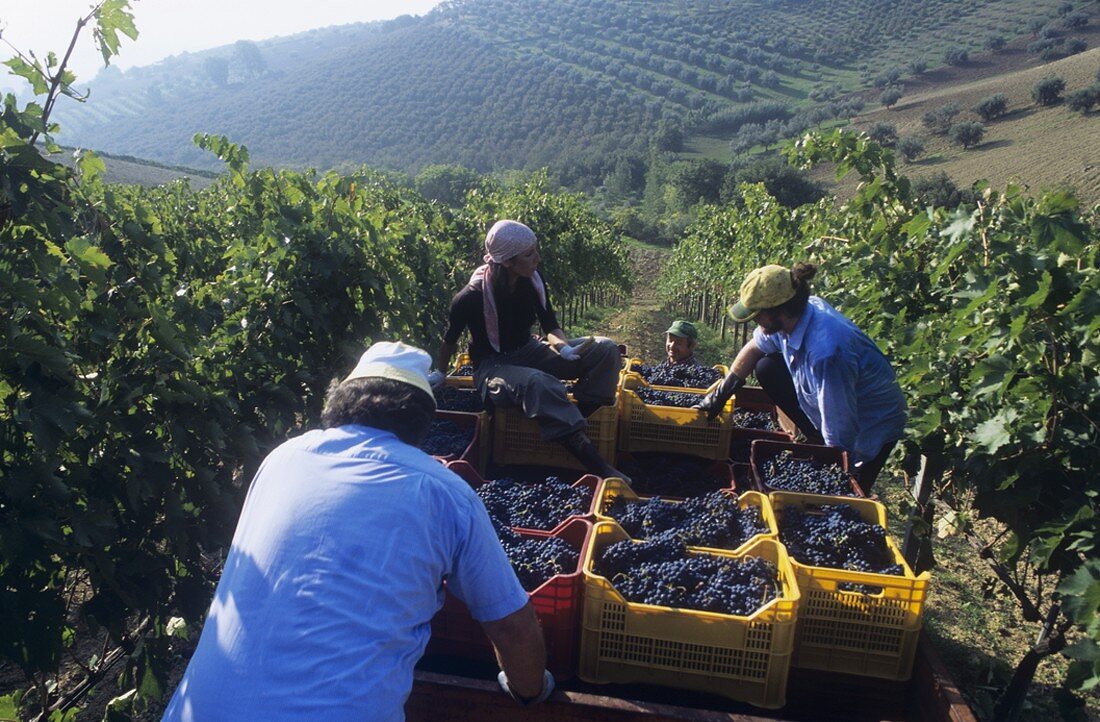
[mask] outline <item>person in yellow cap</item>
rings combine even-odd
[[[905,399],[888,360],[871,339],[821,297],[811,295],[810,282],[817,270],[813,264],[796,263],[791,270],[779,265],[764,266],[749,273],[740,289],[740,299],[728,311],[735,322],[756,321],[753,338],[740,350],[724,380],[696,406],[713,418],[752,373],[764,390],[794,422],[809,442],[844,448],[854,465],[862,489],[868,493],[896,442],[902,438],[907,417]]]
[[[271,452],[252,481],[199,643],[162,719],[170,722],[197,720],[404,720],[403,708],[412,686],[414,666],[428,644],[431,620],[443,603],[443,584],[464,603],[495,646],[502,669],[497,682],[522,705],[542,701],[554,690],[553,677],[545,669],[545,646],[535,613],[500,544],[484,504],[468,484],[418,448],[434,417],[435,405],[428,379],[431,358],[425,351],[399,342],[379,342],[369,347],[351,373],[330,385],[319,428],[293,438]]]

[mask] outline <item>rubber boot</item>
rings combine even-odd
[[[631,482],[630,478],[610,465],[599,453],[594,443],[583,431],[575,431],[558,441],[575,457],[580,461],[587,471],[603,478],[612,477],[622,478],[629,486]]]

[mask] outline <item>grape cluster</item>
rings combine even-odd
[[[474,427],[464,427],[446,419],[437,419],[432,422],[429,432],[419,447],[429,455],[439,456],[461,455],[469,445],[473,437]]]
[[[632,538],[648,538],[671,530],[687,545],[726,549],[735,549],[752,537],[768,531],[758,507],[749,504],[742,510],[733,496],[716,491],[706,495],[690,498],[681,503],[668,502],[656,497],[645,500],[628,500],[623,496],[617,497],[604,513],[615,519]]]
[[[776,567],[766,560],[753,557],[735,559],[706,554],[688,554],[683,542],[670,531],[642,542],[626,540],[605,547],[594,565],[594,571],[610,580],[616,589],[627,601],[667,607],[691,609],[743,616],[751,614],[777,596],[778,574]]]
[[[732,415],[732,422],[734,427],[744,428],[768,431],[780,431],[781,429],[770,412],[762,411],[752,411],[744,409],[735,409]]]
[[[649,383],[655,385],[696,388],[706,388],[722,378],[721,372],[709,367],[698,364],[672,364],[667,361],[655,366],[636,364],[632,365],[631,370],[640,374]]]
[[[637,455],[631,459],[624,459],[618,467],[624,473],[630,477],[632,490],[639,495],[684,497],[699,496],[729,486],[729,482],[705,473],[705,469],[713,464],[713,461],[679,454],[644,453]]]
[[[474,367],[470,363],[459,367],[450,373],[449,376],[458,377],[469,377],[473,375],[474,371]]]
[[[541,538],[527,538],[516,535],[519,540],[507,542],[502,538],[502,545],[521,584],[526,591],[532,592],[555,575],[572,573],[578,570],[579,554],[565,541],[557,537]]]
[[[483,411],[485,407],[480,394],[473,390],[464,390],[445,385],[434,391],[437,408],[441,410],[468,412],[478,412]]]
[[[483,483],[477,490],[490,514],[495,516],[507,526],[545,530],[551,529],[570,516],[587,514],[591,507],[593,490],[588,486],[573,487],[552,476],[539,483],[524,484],[507,477]]]
[[[894,557],[886,543],[885,530],[881,525],[865,522],[856,509],[845,504],[810,506],[804,511],[792,506],[782,507],[779,517],[780,537],[792,557],[801,563],[814,566],[901,576],[904,572],[903,567],[895,563]]]
[[[652,405],[688,408],[701,401],[703,397],[699,394],[663,390],[646,387],[640,387],[634,390],[645,405]]]
[[[850,476],[839,465],[812,460],[795,458],[788,448],[775,456],[763,462],[761,468],[764,483],[771,489],[806,493],[853,497],[857,495],[853,489]]]

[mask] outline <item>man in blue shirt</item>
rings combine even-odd
[[[902,437],[907,417],[905,399],[887,358],[861,330],[824,300],[810,294],[810,281],[817,271],[815,265],[799,263],[789,270],[774,264],[750,272],[741,288],[741,300],[730,308],[730,314],[737,322],[757,321],[753,338],[740,350],[723,382],[696,406],[714,415],[750,374],[754,374],[764,390],[794,422],[809,442],[844,448],[854,465],[862,489],[868,493],[896,442]]]
[[[164,715],[164,720],[403,720],[403,706],[411,690],[413,669],[431,635],[429,623],[444,600],[443,581],[468,607],[497,649],[503,687],[521,702],[540,701],[552,691],[554,681],[545,670],[545,648],[536,616],[502,549],[484,506],[468,484],[415,447],[428,431],[436,409],[428,381],[430,358],[426,352],[400,343],[374,343],[348,378],[330,387],[322,417],[323,430],[310,431],[279,446],[265,460],[250,487],[198,646]]]

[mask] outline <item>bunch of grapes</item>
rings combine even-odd
[[[594,571],[609,579],[619,593],[630,602],[743,616],[751,614],[777,596],[779,582],[777,568],[766,560],[753,557],[735,559],[706,554],[688,554],[681,540],[670,531],[643,542],[626,540],[607,546],[594,564]]]
[[[761,470],[764,482],[769,488],[794,492],[853,497],[857,495],[853,488],[850,476],[839,465],[812,460],[795,458],[788,448],[762,463]]]
[[[634,538],[648,538],[672,530],[686,545],[730,549],[734,549],[754,536],[768,531],[758,507],[749,504],[743,510],[733,496],[716,491],[708,494],[687,499],[681,503],[668,502],[655,497],[647,500],[629,501],[623,496],[618,496],[605,512],[613,518]]]
[[[697,364],[671,364],[667,361],[655,366],[636,364],[632,365],[631,370],[640,374],[649,383],[655,385],[696,388],[707,388],[722,378],[722,374],[715,369]]]
[[[570,516],[587,514],[591,507],[593,490],[587,486],[573,487],[561,481],[558,477],[550,476],[541,482],[529,484],[518,483],[515,479],[506,477],[484,483],[477,490],[490,514],[496,516],[508,526],[544,530],[549,530]]]
[[[770,412],[762,411],[752,411],[744,409],[735,409],[732,415],[733,427],[770,431],[780,431],[781,429]]]
[[[648,387],[639,387],[634,391],[646,405],[651,405],[688,408],[701,401],[703,397],[698,394],[661,390]]]
[[[438,456],[456,456],[462,454],[469,445],[473,437],[474,427],[464,427],[446,419],[435,419],[432,423],[429,432],[420,446],[422,450],[431,455]]]
[[[904,573],[903,567],[897,564],[885,538],[886,532],[881,525],[865,522],[855,508],[844,504],[809,507],[804,511],[792,506],[783,507],[779,516],[780,538],[793,558],[806,565],[880,574],[900,575]]]
[[[532,592],[555,575],[572,573],[578,570],[579,554],[565,541],[557,537],[541,538],[527,538],[516,535],[516,540],[507,541],[502,537],[502,545],[521,584],[526,591]]]
[[[729,482],[704,472],[714,461],[680,454],[643,453],[623,461],[618,468],[632,479],[631,485],[634,492],[640,495],[685,497],[702,495],[719,488],[729,487]]]
[[[469,377],[473,375],[474,371],[473,365],[469,364],[464,364],[453,371],[448,375],[458,377]]]
[[[437,408],[441,410],[468,412],[478,412],[483,411],[485,407],[480,394],[473,390],[464,390],[445,385],[434,391]]]

